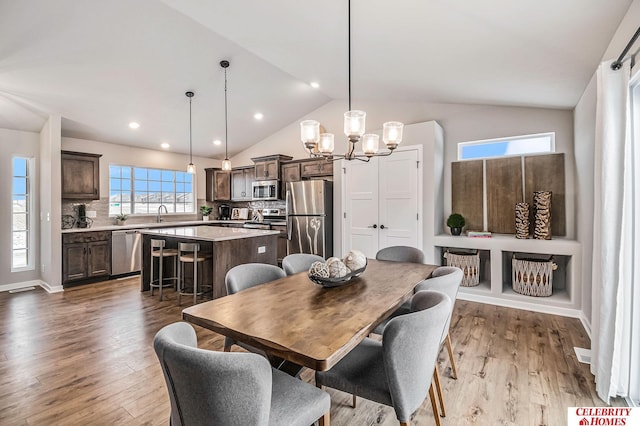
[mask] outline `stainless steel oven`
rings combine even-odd
[[[261,181],[256,181],[252,182],[252,200],[279,200],[279,181],[275,180],[263,180]]]

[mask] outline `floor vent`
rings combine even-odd
[[[26,287],[12,290],[9,290],[9,292],[10,294],[22,292],[28,291],[35,290],[35,287],[31,286],[30,287]]]
[[[582,363],[589,364],[591,363],[591,350],[589,349],[574,347],[574,350],[576,354],[578,361]]]

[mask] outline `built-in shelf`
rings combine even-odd
[[[472,238],[464,236],[438,235],[434,237],[434,245],[442,251],[449,249],[476,249],[480,251],[480,285],[473,287],[460,287],[459,294],[460,299],[574,317],[580,317],[581,284],[581,244],[576,241],[565,238],[555,238],[551,240],[517,239],[512,235],[495,234],[489,238]],[[512,254],[552,255],[559,268],[553,272],[553,294],[548,297],[539,297],[523,295],[513,291],[511,283],[512,266],[511,267]]]

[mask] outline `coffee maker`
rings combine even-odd
[[[218,219],[221,220],[230,220],[231,214],[231,208],[229,205],[225,204],[220,204],[218,208]]]

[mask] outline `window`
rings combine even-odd
[[[156,214],[160,205],[165,205],[169,213],[194,213],[193,175],[179,171],[116,165],[110,165],[109,171],[110,179],[110,200],[109,215],[126,214]]]
[[[539,153],[551,153],[555,152],[555,133],[545,133],[539,134],[519,136],[495,139],[467,142],[458,143],[458,160],[489,158]]]
[[[31,166],[32,162],[29,158],[13,157],[12,205],[12,261],[11,265],[12,271],[29,269],[33,269],[32,236],[33,223],[32,212],[32,197]]]

